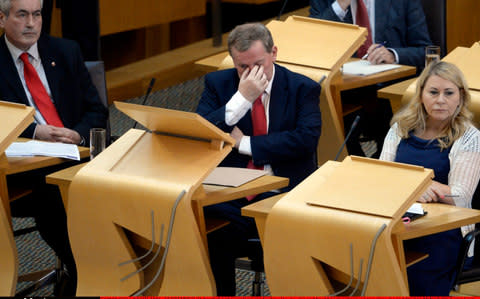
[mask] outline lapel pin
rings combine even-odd
[[[51,64],[52,67],[55,67],[56,65],[55,61],[52,61]]]

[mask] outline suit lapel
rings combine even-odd
[[[51,93],[52,98],[58,111],[60,111],[61,102],[59,97],[60,93],[60,84],[62,75],[61,71],[61,67],[57,65],[57,60],[54,53],[57,53],[52,49],[50,49],[48,41],[48,37],[44,37],[39,39],[38,44],[38,50],[49,86]]]
[[[5,98],[0,100],[5,100],[21,102],[26,105],[28,105],[27,97],[21,81],[19,77],[18,72],[10,53],[8,49],[6,44],[4,34],[0,38],[0,63],[1,67],[0,70],[0,74],[3,80],[9,84],[15,92],[17,99],[9,99]]]
[[[269,114],[269,132],[279,131],[282,123],[282,118],[285,114],[283,110],[287,108],[287,98],[288,94],[287,85],[287,80],[286,76],[285,71],[282,67],[275,65],[275,75],[273,83],[270,97]]]

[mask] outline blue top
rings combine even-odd
[[[398,146],[396,155],[395,162],[417,165],[427,168],[433,169],[435,175],[434,180],[440,183],[448,185],[448,176],[450,169],[449,152],[450,154],[451,147],[441,150],[441,149],[437,140],[428,140],[422,139],[410,133],[410,137],[406,139],[402,139]]]

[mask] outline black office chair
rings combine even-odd
[[[254,273],[254,279],[252,282],[252,296],[264,296],[264,281],[263,276],[264,270],[263,251],[261,243],[259,239],[248,239],[247,256],[248,259],[237,259],[236,268],[244,270],[253,271]]]
[[[477,223],[474,230],[469,233],[464,237],[459,253],[457,260],[457,267],[456,276],[454,282],[454,288],[458,291],[458,287],[462,284],[474,282],[480,280],[480,223]],[[465,270],[464,266],[470,246],[475,239],[474,255],[471,269]],[[480,209],[480,186],[478,186],[472,198],[472,209]]]
[[[441,57],[445,56],[447,51],[446,44],[446,0],[421,0],[426,19],[429,34],[433,44],[440,46],[441,50]]]
[[[96,87],[100,97],[100,99],[106,108],[108,109],[108,100],[105,75],[104,61],[86,61],[85,64],[89,72],[92,81],[95,86]],[[112,140],[111,139],[111,135],[110,122],[111,121],[107,120],[106,133],[107,133],[106,146],[108,146]]]

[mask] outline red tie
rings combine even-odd
[[[262,95],[260,95],[255,101],[253,105],[251,114],[252,118],[253,134],[254,136],[265,135],[267,134],[267,123],[266,118],[265,109],[262,102]],[[247,163],[247,168],[254,169],[263,170],[265,166],[256,166],[253,162],[253,158]],[[246,197],[248,201],[252,200],[256,197],[256,193],[255,195],[251,195]]]
[[[267,125],[265,111],[261,98],[263,98],[261,94],[255,101],[252,107],[251,116],[252,116],[253,136],[266,135],[267,133]],[[253,160],[250,160],[246,168],[253,169],[257,169],[262,170],[265,168],[262,166],[256,166],[253,164]]]
[[[25,52],[20,55],[20,59],[24,62],[24,77],[29,91],[39,111],[47,123],[47,124],[52,125],[58,127],[64,127],[64,126],[53,103],[50,98],[35,69],[31,63],[29,62],[28,53]]]
[[[363,0],[357,0],[358,3],[357,7],[356,18],[356,24],[362,27],[366,27],[368,31],[368,35],[366,40],[363,45],[359,48],[357,52],[357,56],[360,58],[364,56],[367,52],[369,48],[372,44],[372,34],[368,15],[366,7]]]

